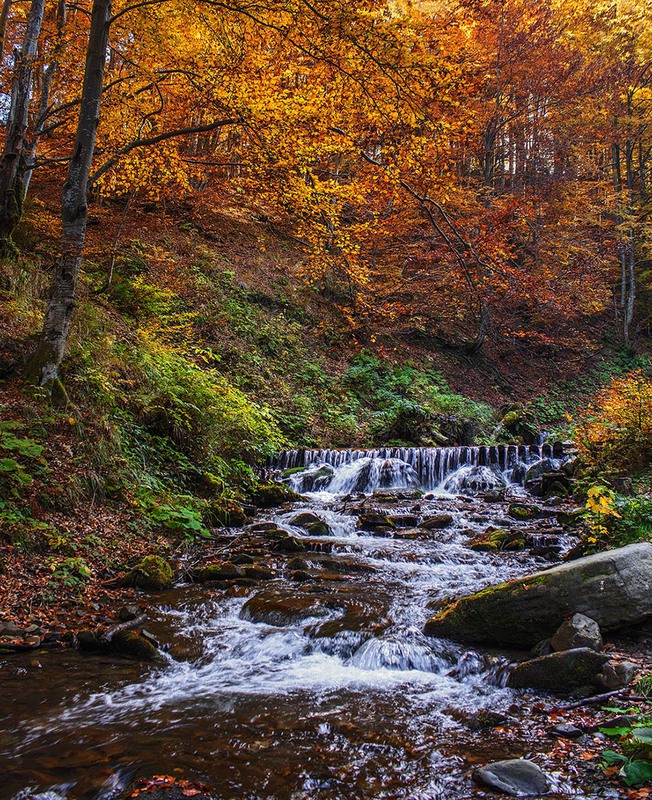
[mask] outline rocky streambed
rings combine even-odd
[[[3,768],[3,798],[120,798],[131,781],[158,774],[206,783],[213,798],[343,799],[398,798],[450,800],[485,795],[470,775],[476,766],[529,755],[546,772],[550,798],[618,797],[618,792],[562,763],[555,754],[548,712],[558,701],[549,696],[506,687],[510,664],[524,654],[425,634],[426,622],[460,596],[553,566],[574,544],[571,506],[557,497],[534,501],[520,486],[473,486],[473,494],[458,483],[428,494],[414,486],[407,469],[392,472],[403,486],[366,487],[367,493],[346,492],[348,478],[293,503],[261,512],[244,528],[218,530],[211,541],[185,556],[171,589],[136,596],[137,612],[145,609],[148,644],[162,644],[154,662],[117,657],[116,651],[87,638],[85,652],[16,655],[2,661],[3,720],[0,724],[0,762]],[[176,786],[178,796],[197,796],[195,785]],[[347,464],[337,469],[353,471],[364,467]]]

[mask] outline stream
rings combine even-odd
[[[515,655],[502,651],[476,650],[422,634],[424,622],[448,600],[551,565],[573,542],[556,522],[560,501],[537,501],[539,518],[519,522],[508,514],[510,501],[531,501],[522,485],[528,469],[545,458],[556,466],[558,453],[540,448],[449,448],[437,451],[315,451],[285,454],[269,467],[293,471],[288,480],[306,499],[259,515],[253,527],[225,531],[205,546],[217,558],[272,568],[271,579],[222,585],[181,583],[168,591],[149,596],[147,629],[170,648],[163,664],[145,664],[108,655],[87,655],[72,651],[5,658],[0,663],[3,702],[0,727],[1,798],[109,800],[136,777],[160,774],[191,776],[209,784],[217,797],[279,800],[393,798],[448,800],[486,796],[472,786],[469,770],[486,761],[537,753],[528,733],[493,730],[501,718],[526,720],[537,697],[504,688],[506,668]],[[468,544],[489,527],[523,530],[527,549],[515,552],[478,552]],[[306,549],[294,553],[268,550],[263,522],[287,532]],[[586,792],[548,766],[557,798],[588,798]],[[314,515],[328,525],[328,534],[315,536],[293,522],[302,511]],[[438,514],[453,518],[442,528],[420,527]],[[385,516],[395,520],[389,530],[377,518]]]

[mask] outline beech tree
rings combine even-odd
[[[5,249],[8,239],[20,218],[25,191],[24,176],[26,171],[28,118],[33,83],[34,65],[44,14],[45,0],[31,0],[31,4],[22,46],[15,58],[15,72],[12,84],[11,101],[8,113],[3,151],[0,160],[0,253]],[[5,2],[2,12],[3,29],[9,9],[9,3]],[[4,41],[4,28],[1,33]]]
[[[111,0],[93,0],[78,122],[73,154],[69,162],[62,197],[62,222],[61,255],[57,261],[51,291],[47,303],[41,338],[27,371],[41,386],[51,386],[58,381],[59,368],[64,355],[73,310],[87,227],[88,203],[88,182],[94,154],[108,45],[112,4]]]

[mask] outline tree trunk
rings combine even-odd
[[[0,251],[4,249],[10,236],[20,219],[23,202],[22,182],[16,179],[24,166],[29,107],[32,91],[33,69],[44,13],[44,0],[32,0],[21,52],[17,57],[15,74],[12,91],[11,107],[9,111],[4,148],[0,162]]]
[[[0,11],[0,61],[3,60],[6,32],[10,9],[12,4],[12,0],[3,0],[2,7]]]
[[[481,315],[479,328],[476,336],[472,342],[467,343],[466,348],[466,352],[470,355],[478,353],[482,348],[489,328],[490,320],[490,311],[489,306],[481,302],[480,315]]]
[[[62,232],[61,255],[57,263],[40,341],[28,367],[27,377],[44,386],[57,386],[60,365],[64,355],[74,304],[87,226],[87,196],[88,182],[95,146],[111,17],[111,0],[94,0],[93,4],[78,124],[73,156],[69,164],[62,199]]]

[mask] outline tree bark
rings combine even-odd
[[[3,0],[2,7],[0,11],[0,61],[3,60],[6,32],[10,9],[12,4],[12,0]]]
[[[78,124],[73,154],[69,164],[62,197],[62,230],[61,255],[57,263],[47,307],[40,341],[27,370],[27,377],[40,385],[55,388],[59,383],[59,368],[65,352],[75,298],[87,226],[87,203],[88,183],[95,146],[111,19],[111,0],[94,0],[93,4]]]
[[[17,57],[11,104],[9,112],[4,148],[0,162],[0,250],[4,249],[21,216],[23,201],[23,186],[18,177],[24,169],[29,108],[32,93],[33,67],[42,25],[45,0],[32,0],[21,52]]]

